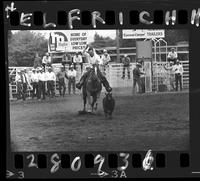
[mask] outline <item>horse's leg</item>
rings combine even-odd
[[[107,112],[104,112],[105,117],[107,117]]]
[[[92,107],[91,104],[92,106],[91,95],[89,91],[88,90],[87,92],[87,96],[88,108],[88,112],[92,112]]]
[[[82,90],[83,106],[83,112],[86,112],[86,108],[87,98],[87,93],[86,95],[84,84]]]
[[[96,112],[97,108],[97,104],[96,106],[97,102],[97,95],[93,95],[92,109],[92,111],[95,110]],[[95,108],[94,106],[95,104]]]
[[[112,119],[112,114],[113,113],[109,112],[109,119]]]
[[[84,105],[83,112],[86,112],[86,106],[87,100],[87,96],[84,95],[83,97],[83,101]]]
[[[100,100],[99,98],[100,98],[101,91],[99,91],[96,96],[95,107],[95,109],[96,111]]]

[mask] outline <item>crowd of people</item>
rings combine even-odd
[[[21,100],[26,100],[28,88],[30,89],[32,99],[36,98],[35,97],[39,100],[45,100],[47,95],[50,99],[55,97],[55,91],[56,81],[58,81],[58,85],[60,94],[60,96],[65,96],[66,86],[66,78],[68,81],[68,93],[71,94],[71,86],[73,89],[73,94],[75,94],[76,71],[73,66],[70,66],[69,70],[68,71],[64,71],[64,67],[61,67],[59,72],[56,74],[53,70],[53,68],[49,66],[50,67],[42,67],[32,68],[31,73],[29,73],[27,69],[18,70],[16,75],[15,80],[17,87],[17,98],[18,100],[23,99]]]
[[[182,65],[178,59],[178,55],[174,48],[171,48],[171,51],[169,52],[167,57],[168,63],[164,65],[164,69],[168,71],[169,71],[169,78],[171,89],[169,90],[174,91],[178,91],[179,86],[180,88],[180,92],[182,89],[182,78],[184,70]],[[136,93],[136,85],[138,85],[138,92],[140,93],[144,93],[145,91],[145,73],[143,69],[143,65],[144,61],[143,59],[136,61],[136,66],[133,70],[133,94]],[[123,68],[122,79],[126,78],[125,77],[125,70],[127,70],[128,78],[129,80],[130,78],[130,58],[126,55],[125,54],[122,58]]]
[[[47,96],[51,98],[55,97],[55,92],[56,80],[58,83],[58,87],[60,96],[64,97],[66,93],[66,83],[68,79],[68,94],[71,94],[71,92],[76,93],[75,89],[81,89],[81,88],[89,73],[94,64],[95,65],[98,64],[98,75],[107,91],[108,92],[113,91],[105,77],[106,73],[106,68],[108,64],[111,60],[110,56],[105,48],[101,54],[97,54],[95,49],[87,45],[83,52],[76,52],[73,56],[68,53],[64,54],[61,62],[62,66],[56,75],[52,67],[52,58],[47,52],[41,59],[37,53],[36,53],[32,70],[31,74],[28,75],[28,69],[23,69],[18,71],[16,75],[15,80],[17,87],[17,99],[21,99],[25,100],[26,98],[28,87],[31,91],[32,100],[36,97],[39,100],[43,99],[44,100]],[[173,47],[168,54],[168,66],[164,66],[165,70],[170,71],[170,81],[171,89],[178,91],[178,83],[180,86],[180,90],[182,90],[182,83],[183,67],[178,58],[177,53]],[[136,60],[136,66],[133,70],[133,93],[136,93],[136,84],[138,87],[139,93],[145,93],[145,82],[144,78],[145,73],[143,69],[144,60]],[[127,72],[128,79],[130,79],[130,71],[131,61],[130,57],[126,54],[121,56],[121,61],[123,64],[122,79],[125,79],[125,69]],[[77,71],[77,65],[80,65],[82,77],[78,83],[76,83]],[[83,63],[85,62],[89,63],[89,67],[87,69],[83,74]],[[68,64],[69,69],[66,71],[66,65]]]
[[[45,100],[47,96],[51,98],[55,97],[55,92],[56,80],[58,83],[58,87],[60,96],[64,97],[66,94],[66,82],[68,82],[68,94],[70,95],[71,93],[76,94],[75,88],[80,89],[80,83],[88,74],[92,65],[97,63],[103,71],[103,73],[99,72],[98,74],[101,78],[103,83],[108,87],[108,83],[104,76],[105,74],[106,67],[111,60],[107,50],[103,50],[101,55],[97,55],[95,50],[91,47],[88,51],[89,46],[87,46],[85,50],[81,53],[82,52],[77,52],[73,54],[65,53],[62,58],[60,71],[56,75],[52,65],[52,58],[48,52],[41,59],[36,52],[35,57],[33,67],[30,74],[29,69],[23,69],[16,72],[15,80],[17,87],[17,99],[26,100],[28,89],[29,88],[33,100],[35,97],[39,100]],[[83,72],[83,62],[87,62],[90,65],[84,73],[81,80],[77,87],[76,83],[77,71],[77,65],[80,65],[81,71],[81,75]],[[87,61],[82,60],[86,57]],[[68,71],[65,67],[69,67]]]

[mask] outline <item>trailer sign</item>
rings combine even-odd
[[[141,39],[145,38],[143,39],[149,38],[147,39],[156,38],[164,38],[165,36],[165,31],[163,30],[158,30],[156,29],[150,30],[144,29],[146,30],[142,29],[138,29],[136,30],[123,30],[123,39]]]

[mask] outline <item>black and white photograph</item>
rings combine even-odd
[[[10,136],[10,147],[13,152],[86,151],[146,151],[150,149],[158,151],[188,151],[190,146],[189,87],[189,61],[189,35],[189,30],[183,29],[108,29],[102,30],[95,29],[91,30],[8,30],[8,60],[9,90]]]

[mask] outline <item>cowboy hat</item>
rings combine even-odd
[[[142,66],[141,63],[137,62],[136,65],[137,66],[141,67]]]

